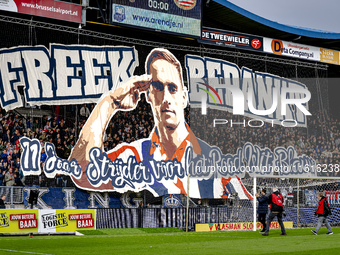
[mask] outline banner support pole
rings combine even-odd
[[[186,212],[186,232],[188,232],[188,221],[189,205],[189,180],[190,174],[188,174],[187,177],[187,197]]]
[[[257,187],[256,186],[257,184],[256,175],[254,175],[253,182],[253,231],[256,231],[256,216],[257,212],[256,205],[256,198],[255,194],[257,193],[256,191]]]
[[[297,227],[299,227],[299,179],[297,179]]]

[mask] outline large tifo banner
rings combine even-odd
[[[22,105],[21,97],[17,89],[17,85],[24,86],[25,101],[32,105],[52,104],[71,104],[97,102],[90,116],[81,131],[79,138],[68,159],[61,159],[56,153],[55,146],[51,142],[44,145],[47,157],[43,171],[48,178],[54,178],[56,174],[69,175],[77,187],[91,191],[115,191],[120,192],[148,190],[155,196],[161,196],[167,194],[188,194],[194,198],[226,198],[236,192],[240,199],[251,199],[252,195],[247,190],[241,179],[246,175],[310,177],[315,175],[317,171],[315,160],[311,157],[297,152],[293,146],[271,148],[250,142],[240,145],[235,152],[227,152],[202,136],[197,136],[192,130],[194,121],[207,116],[207,111],[217,110],[222,114],[213,118],[209,118],[211,128],[224,126],[247,125],[253,128],[264,126],[268,128],[281,127],[285,128],[306,127],[309,114],[308,103],[312,95],[306,85],[297,81],[266,73],[254,72],[246,67],[239,67],[234,63],[223,60],[193,55],[188,55],[184,57],[188,88],[184,84],[181,62],[168,50],[159,48],[153,49],[145,59],[145,73],[141,75],[133,75],[135,69],[139,64],[138,52],[132,47],[113,46],[101,47],[78,45],[69,46],[52,44],[49,50],[42,46],[5,49],[0,51],[0,82],[3,89],[0,94],[1,106],[8,110]],[[130,143],[124,142],[107,151],[103,150],[103,137],[110,120],[120,111],[129,112],[136,108],[142,94],[151,106],[154,122],[154,127],[149,137],[136,140]],[[24,137],[19,140],[23,150],[21,156],[21,169],[25,175],[41,175],[40,158],[42,146],[38,140]],[[185,109],[189,104],[194,115],[190,128],[185,118]],[[226,119],[232,114],[236,119]]]
[[[61,1],[53,0],[6,0],[4,1],[0,1],[0,10],[10,11],[15,12],[33,15],[51,18],[80,23],[82,22],[82,6],[80,5]]]
[[[93,230],[96,228],[95,223],[95,209],[79,210],[48,210],[26,209],[0,209],[0,227],[1,233],[43,233],[74,232],[78,230]]]

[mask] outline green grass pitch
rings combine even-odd
[[[83,231],[84,236],[34,236],[31,238],[28,236],[4,236],[0,237],[0,254],[38,254],[42,255],[46,254],[65,255],[92,254],[96,255],[117,254],[212,254],[285,254],[340,254],[340,228],[333,228],[334,235],[326,235],[326,228],[321,228],[318,236],[313,235],[310,229],[287,229],[287,236],[280,236],[280,230],[271,230],[268,236],[262,236],[259,232],[247,231],[186,232],[173,228],[158,228],[156,229],[104,229],[89,231]]]

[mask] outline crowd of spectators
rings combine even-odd
[[[194,134],[198,137],[212,145],[218,146],[224,154],[229,153],[234,153],[247,142],[270,148],[272,152],[278,146],[288,147],[293,145],[299,156],[304,154],[314,158],[318,164],[339,164],[340,154],[340,124],[339,120],[329,116],[326,124],[323,120],[319,111],[308,118],[308,128],[300,127],[291,128],[278,125],[265,124],[261,127],[256,128],[244,127],[240,125],[235,126],[225,125],[218,125],[213,128],[213,119],[230,119],[241,122],[241,117],[236,117],[226,111],[212,110],[206,115],[202,115],[199,109],[187,107],[185,111],[186,120]],[[77,122],[73,119],[64,119],[59,116],[53,116],[31,117],[25,118],[12,110],[6,111],[0,108],[0,186],[12,186],[33,185],[54,187],[73,186],[72,182],[68,176],[57,175],[54,179],[47,179],[43,172],[40,176],[28,176],[24,177],[20,169],[20,160],[21,150],[19,140],[22,136],[38,139],[43,147],[47,141],[55,145],[57,155],[61,158],[67,159],[88,116],[88,110],[93,110],[94,104],[85,106],[89,108],[84,110],[84,105],[79,108]],[[139,139],[149,137],[154,125],[154,121],[151,108],[143,95],[138,106],[132,111],[119,111],[112,119],[108,125],[104,139],[104,150],[108,151],[123,142],[129,143]],[[47,157],[43,149],[41,156],[41,170]],[[340,176],[340,171],[326,174],[332,176]]]
[[[31,117],[25,118],[18,113],[12,110],[6,112],[5,110],[0,108],[0,186],[21,186],[25,185],[29,186],[52,187],[56,187],[73,186],[73,183],[68,176],[58,175],[52,179],[46,177],[43,171],[40,176],[24,176],[20,168],[20,164],[21,148],[19,140],[24,136],[33,139],[38,139],[43,149],[46,142],[54,144],[56,153],[60,158],[67,159],[76,142],[80,132],[95,104],[89,105],[83,105],[79,107],[78,118],[79,121],[75,121],[76,117],[65,120],[59,116],[48,117],[47,115],[35,118]],[[112,119],[107,128],[105,137],[104,148],[106,151],[111,149],[120,143],[125,142],[129,143],[142,138],[147,138],[152,130],[153,126],[153,118],[151,108],[143,96],[137,108],[130,112],[118,112]],[[43,169],[47,155],[42,148],[41,159],[41,169]]]
[[[296,151],[298,156],[305,155],[309,156],[314,159],[319,166],[319,170],[327,169],[328,170],[320,173],[323,176],[335,176],[340,177],[340,121],[334,117],[330,117],[326,114],[322,115],[320,111],[308,117],[307,128],[303,127],[286,127],[282,125],[273,125],[270,123],[265,123],[252,121],[251,125],[261,127],[250,127],[248,124],[249,118],[242,116],[235,116],[228,112],[209,109],[208,114],[204,116],[200,112],[201,108],[192,108],[190,114],[191,124],[190,126],[194,134],[207,142],[220,148],[224,154],[228,153],[235,154],[237,149],[243,146],[246,142],[250,142],[259,146],[262,148],[266,147],[274,151],[275,148],[280,146],[286,148],[292,145]],[[227,124],[219,124],[214,126],[214,119],[228,120]],[[231,126],[231,120],[235,123],[243,123]],[[243,122],[245,119],[245,128]]]

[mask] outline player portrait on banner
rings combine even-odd
[[[253,72],[247,68],[247,74],[234,64],[220,59],[190,55],[186,55],[184,60],[187,73],[187,84],[184,84],[181,62],[168,50],[160,48],[153,49],[145,59],[145,71],[140,75],[133,75],[135,67],[139,65],[138,52],[132,47],[101,47],[51,45],[51,56],[62,56],[55,61],[49,61],[47,49],[35,47],[41,62],[54,67],[57,79],[51,73],[43,74],[45,83],[53,85],[56,93],[50,93],[46,85],[41,87],[43,93],[38,93],[33,84],[39,85],[42,70],[33,67],[35,62],[31,55],[27,56],[28,61],[27,66],[32,65],[33,70],[28,83],[33,104],[43,105],[49,102],[53,104],[84,104],[97,102],[82,128],[79,137],[68,158],[59,158],[54,144],[50,142],[43,144],[36,138],[22,137],[20,143],[23,150],[21,157],[21,169],[24,175],[41,175],[40,156],[43,146],[46,156],[43,171],[47,178],[54,178],[58,174],[70,176],[77,187],[85,190],[104,192],[116,191],[121,193],[148,190],[155,196],[161,196],[165,194],[188,194],[194,198],[229,198],[233,194],[237,194],[240,199],[252,199],[252,195],[248,192],[240,179],[249,176],[315,176],[315,160],[304,154],[300,155],[293,146],[269,148],[267,144],[263,147],[251,141],[235,144],[230,148],[209,140],[214,133],[214,141],[228,133],[228,129],[221,129],[228,120],[217,118],[212,113],[207,119],[202,111],[207,109],[220,111],[222,117],[227,112],[256,119],[248,121],[250,128],[255,129],[253,120],[263,124],[269,120],[273,126],[275,117],[281,123],[290,119],[303,127],[306,123],[306,116],[303,112],[307,109],[310,93],[305,85],[292,80],[272,75],[271,80],[260,78],[268,75],[257,72],[256,76],[264,82],[263,87],[271,88],[273,93],[263,93],[254,79],[246,79]],[[114,137],[119,134],[119,129],[131,129],[120,116],[132,113],[138,109],[138,117],[147,122],[143,116],[148,115],[153,119],[153,124],[146,129],[151,132],[148,138],[145,132],[116,145],[105,146],[106,136]],[[84,65],[85,74],[80,85],[80,77],[73,78],[75,67],[66,67],[63,60],[75,56],[77,52],[87,61]],[[276,90],[276,97],[285,98],[286,92],[295,97],[289,101],[281,99],[280,108],[274,96]],[[103,75],[104,67],[97,67],[98,57],[105,66],[105,70],[111,70],[111,75]],[[6,100],[8,110],[21,103]],[[18,48],[21,54],[27,54],[31,50]],[[141,113],[141,105],[146,101],[150,106],[150,111],[145,104]],[[277,87],[270,87],[275,78]],[[253,101],[258,103],[256,110],[252,105]],[[202,113],[198,114],[197,107],[201,107]],[[287,115],[282,114],[284,107],[287,111]],[[10,62],[12,55],[6,55]],[[275,107],[269,105],[272,100]],[[296,104],[294,108],[288,104]],[[136,129],[144,128],[136,125]]]
[[[156,48],[151,51],[145,62],[145,74],[140,76],[134,76],[127,82],[123,84],[116,89],[102,96],[81,131],[79,139],[70,156],[69,160],[76,160],[81,167],[82,173],[80,178],[72,177],[74,182],[78,187],[90,190],[105,191],[115,191],[124,192],[130,190],[136,192],[146,189],[156,196],[167,194],[188,194],[187,186],[189,169],[192,165],[192,158],[205,152],[211,152],[210,145],[195,137],[185,119],[184,109],[188,104],[188,92],[183,81],[181,64],[172,53],[164,49]],[[131,111],[137,106],[141,93],[145,93],[148,102],[152,108],[155,124],[149,138],[137,140],[131,143],[123,143],[106,152],[102,151],[104,134],[111,119],[118,111]],[[237,191],[240,198],[252,198],[245,188],[239,178],[215,178],[212,173],[201,178],[190,178],[189,182],[190,192],[190,197],[203,198],[218,198],[225,197],[226,190]]]

